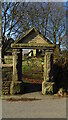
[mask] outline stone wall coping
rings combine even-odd
[[[13,64],[2,64],[2,67],[13,67]]]

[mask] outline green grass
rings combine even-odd
[[[26,60],[22,62],[22,71],[23,77],[34,79],[42,79],[42,73],[43,75],[42,70],[42,66],[41,61],[42,63],[42,58],[31,58],[28,60]]]

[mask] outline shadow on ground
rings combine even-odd
[[[37,92],[42,90],[42,84],[38,84],[28,83],[24,82],[24,93]]]

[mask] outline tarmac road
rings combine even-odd
[[[51,97],[47,97],[46,99],[46,96],[41,99],[43,100],[31,101],[21,101],[13,102],[5,100],[2,100],[2,118],[66,118],[66,98],[55,98],[55,99]],[[33,95],[35,94],[36,96],[36,93],[33,93]],[[37,95],[39,94],[38,92]],[[30,93],[29,94],[30,96]]]
[[[25,95],[22,95],[23,98],[30,98],[28,97],[33,98],[38,98],[40,99],[41,97],[41,100],[33,101],[21,101],[13,102],[5,100],[1,100],[1,97],[0,100],[0,118],[2,115],[2,118],[66,118],[66,98],[55,98],[55,99],[49,96],[48,97],[44,96],[43,96],[37,92],[38,93],[34,92],[36,93],[29,93]],[[1,67],[0,69],[0,90],[1,88]],[[13,97],[15,97],[18,98],[15,96]],[[19,97],[21,96],[17,96]]]

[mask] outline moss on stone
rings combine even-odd
[[[42,86],[42,94],[53,94],[54,92],[54,83],[52,82],[47,82],[43,81]]]
[[[11,86],[10,94],[21,94],[22,92],[22,81],[12,81]]]

